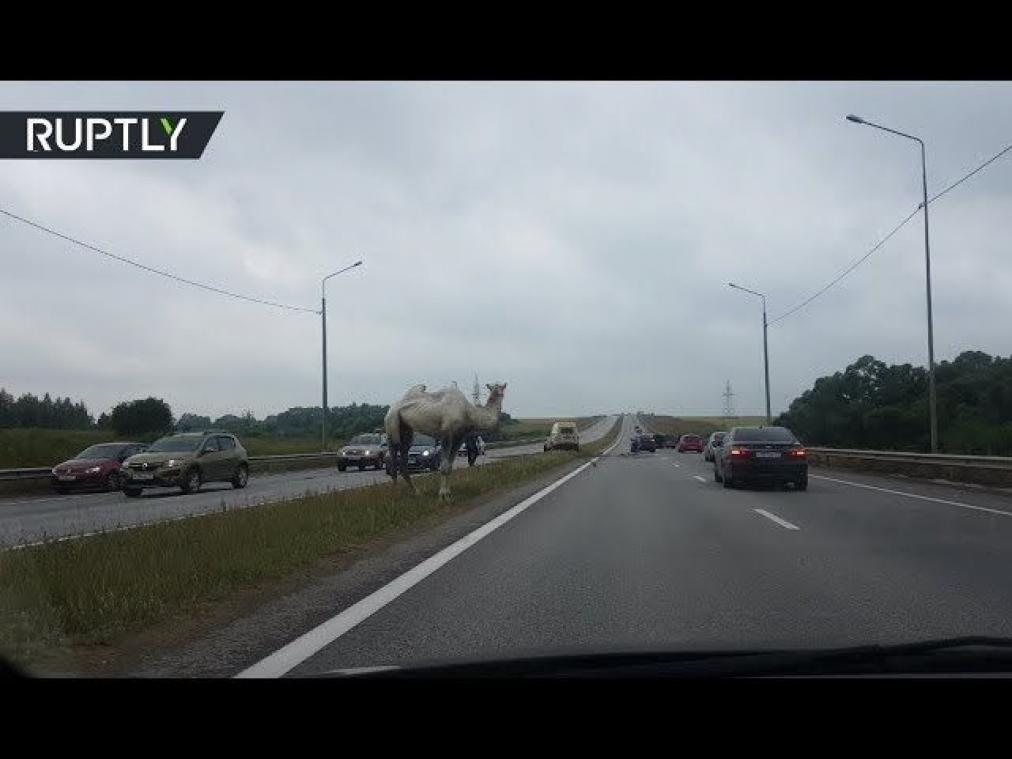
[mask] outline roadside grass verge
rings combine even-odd
[[[765,418],[752,416],[736,417],[729,420],[719,417],[677,417],[662,415],[641,415],[641,419],[651,431],[664,434],[695,434],[705,438],[715,431],[726,430],[733,426],[755,426],[765,423]]]
[[[0,553],[0,652],[21,666],[76,645],[113,645],[118,638],[261,584],[309,570],[322,559],[359,550],[392,531],[441,513],[447,516],[488,497],[601,452],[618,435],[617,423],[608,436],[578,452],[555,452],[513,458],[479,467],[455,469],[452,479],[454,503],[450,506],[437,501],[438,477],[418,477],[419,497],[411,497],[403,484],[386,483],[352,490],[333,490],[248,509],[231,510],[188,519]]]

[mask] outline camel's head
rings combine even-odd
[[[505,393],[506,383],[495,383],[485,385],[489,391],[488,406],[493,406],[500,405]]]

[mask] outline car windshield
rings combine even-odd
[[[622,54],[565,57],[576,77],[514,78],[533,46],[513,43],[496,80],[474,79],[474,56],[448,53],[464,76],[425,77],[432,55],[414,55],[394,78],[372,28],[351,31],[363,53],[303,38],[330,25],[302,22],[296,51],[314,51],[322,63],[291,81],[265,75],[232,82],[201,63],[199,81],[145,75],[155,63],[176,72],[194,56],[148,46],[145,55],[77,55],[66,81],[39,80],[39,56],[9,56],[0,108],[0,655],[43,677],[297,677],[455,659],[880,645],[957,636],[1012,636],[1012,80],[848,79],[876,55],[836,55],[843,78],[758,80],[765,54],[716,77],[726,55],[671,56],[672,45],[632,43],[661,60],[690,60],[703,77],[621,79]],[[217,56],[245,75],[286,64],[291,56],[251,52],[247,35],[221,34],[213,42],[248,48]],[[958,64],[949,36],[910,62]],[[121,76],[94,83],[88,66],[110,58]],[[354,61],[354,78],[327,71],[336,59]],[[450,50],[416,33],[428,50]],[[387,713],[416,702],[391,699]]]
[[[797,442],[795,437],[788,429],[777,427],[770,427],[766,428],[739,428],[734,433],[734,442],[741,442],[745,443],[752,442],[789,443]]]
[[[110,445],[97,445],[91,446],[77,454],[75,458],[83,460],[100,460],[117,458],[125,447],[121,445],[108,444]]]
[[[378,445],[382,442],[380,434],[363,434],[355,436],[351,439],[350,444],[361,445]]]
[[[184,452],[195,451],[201,443],[204,438],[197,436],[174,436],[159,439],[149,446],[146,452],[152,453],[159,452]]]

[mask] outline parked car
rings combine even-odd
[[[692,452],[703,453],[703,441],[700,436],[693,434],[685,434],[680,437],[676,448],[677,452]]]
[[[552,426],[548,437],[544,445],[544,451],[559,449],[564,449],[579,450],[579,438],[577,426],[575,422],[563,421],[556,421]]]
[[[431,436],[416,433],[413,438],[412,445],[409,449],[407,467],[409,471],[426,470],[433,471],[437,470],[442,460],[442,451],[438,442]]]
[[[703,450],[704,460],[713,462],[715,449],[720,446],[723,439],[726,433],[723,431],[712,432],[707,440]]]
[[[385,434],[375,433],[363,433],[355,436],[344,446],[338,451],[337,466],[340,472],[345,472],[348,466],[357,466],[360,471],[365,470],[368,466],[378,470],[384,468],[388,448]]]
[[[120,470],[124,461],[130,456],[143,451],[148,447],[144,444],[135,442],[113,442],[93,445],[79,453],[71,459],[60,463],[53,467],[51,474],[51,482],[55,490],[60,493],[66,493],[75,488],[103,488],[109,491],[118,491],[121,487],[121,479]]]
[[[806,451],[793,433],[787,427],[735,427],[725,435],[722,446],[717,447],[714,464],[714,479],[728,488],[750,481],[770,481],[780,484],[792,483],[796,490],[806,490],[808,482],[808,465]]]
[[[133,455],[126,459],[120,471],[123,491],[128,497],[138,497],[144,488],[159,487],[178,487],[184,493],[196,492],[206,482],[229,482],[237,489],[246,487],[249,474],[248,453],[235,436],[228,432],[206,431],[168,435],[154,442],[144,452]]]

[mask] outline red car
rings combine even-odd
[[[148,445],[134,442],[114,442],[94,445],[81,452],[74,458],[56,465],[52,470],[51,481],[56,491],[62,493],[69,492],[72,488],[97,487],[116,492],[120,489],[120,470],[122,463],[128,456],[145,451]]]
[[[700,436],[691,434],[681,435],[676,448],[677,452],[689,452],[689,451],[703,453],[704,442]]]

